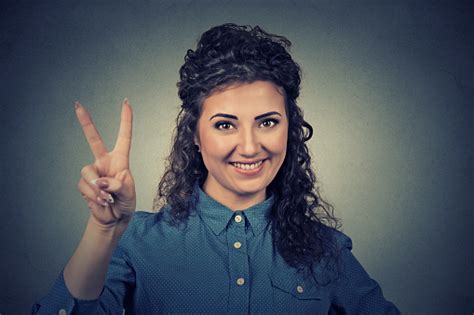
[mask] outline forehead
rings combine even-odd
[[[258,81],[251,83],[245,83],[235,84],[213,93],[203,100],[201,116],[209,116],[219,112],[234,114],[238,116],[255,116],[261,113],[271,111],[277,111],[284,115],[285,113],[285,99],[283,94],[277,86],[270,82],[264,81]]]

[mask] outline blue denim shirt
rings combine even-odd
[[[96,300],[76,300],[67,289],[61,272],[48,295],[33,305],[32,314],[68,313],[89,314],[101,313],[122,314],[124,308],[127,313],[144,314],[179,313],[222,314],[226,313],[243,314],[274,314],[278,313],[313,314],[339,313],[344,314],[399,314],[397,308],[385,299],[377,282],[370,278],[351,252],[352,244],[350,239],[342,233],[334,230],[341,256],[343,274],[340,280],[323,285],[289,267],[274,248],[269,221],[266,216],[272,203],[272,196],[261,203],[244,210],[234,212],[211,198],[196,185],[197,201],[186,224],[176,227],[167,223],[169,209],[165,208],[158,213],[136,212],[113,255],[103,290]],[[315,272],[324,274],[324,269]]]

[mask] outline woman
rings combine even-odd
[[[262,29],[226,24],[211,29],[203,34],[195,51],[188,50],[178,84],[182,107],[178,117],[171,154],[155,200],[156,213],[135,212],[135,190],[128,159],[131,141],[132,111],[127,99],[123,103],[121,122],[116,146],[111,152],[107,151],[86,110],[77,102],[76,112],[96,161],[83,168],[78,187],[88,204],[91,214],[82,240],[48,295],[33,307],[33,313],[61,312],[66,313],[121,313],[122,309],[139,314],[168,313],[296,313],[324,314],[329,313],[399,313],[395,306],[385,300],[377,283],[370,278],[351,253],[351,240],[337,229],[339,225],[330,205],[322,200],[317,190],[306,141],[312,137],[312,127],[306,122],[296,102],[300,86],[300,69],[288,53],[290,42],[283,37],[266,33]]]

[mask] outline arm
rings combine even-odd
[[[73,298],[75,301],[86,300],[91,301],[97,299],[103,290],[106,276],[112,255],[122,235],[126,230],[135,210],[136,202],[135,188],[133,178],[129,169],[129,155],[131,142],[132,122],[132,111],[127,99],[125,99],[122,108],[120,128],[116,144],[112,151],[108,152],[87,110],[76,102],[76,114],[81,125],[85,136],[95,158],[95,162],[84,167],[81,172],[78,188],[87,203],[90,210],[90,216],[82,239],[78,247],[66,266],[63,273],[55,284],[52,291],[69,299]]]
[[[32,314],[61,314],[60,311],[64,310],[66,314],[121,314],[124,307],[128,304],[135,285],[135,272],[127,254],[126,248],[129,246],[130,239],[128,236],[135,228],[136,217],[134,216],[128,227],[126,232],[119,241],[112,254],[106,270],[105,281],[101,287],[101,291],[97,297],[92,299],[82,299],[73,295],[69,289],[65,281],[64,270],[58,276],[53,286],[45,297],[32,306]]]
[[[112,254],[116,247],[120,237],[127,227],[127,223],[120,224],[111,228],[102,226],[92,217],[90,217],[83,237],[78,247],[66,266],[63,273],[65,282],[69,290],[74,297],[87,300],[96,299],[101,293]]]

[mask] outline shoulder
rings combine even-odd
[[[197,224],[190,224],[194,229],[186,228],[186,224],[180,225],[173,225],[169,220],[170,215],[168,207],[157,212],[137,211],[134,215],[127,228],[120,240],[116,250],[115,255],[127,261],[132,265],[137,266],[146,261],[154,260],[163,261],[167,259],[167,255],[176,251],[176,249],[182,247],[185,240],[195,236]],[[190,218],[196,220],[196,217]]]
[[[333,243],[337,249],[337,251],[346,250],[352,250],[352,239],[347,235],[343,232],[334,228],[324,225],[322,225],[321,229],[328,239],[331,239]]]
[[[334,234],[338,250],[352,250],[352,240],[349,236],[342,232],[334,229]]]
[[[162,222],[165,215],[162,209],[160,212],[138,211],[136,211],[130,223],[129,229],[136,232],[145,230]]]
[[[160,240],[165,241],[168,239],[176,239],[181,234],[187,230],[187,221],[182,224],[177,224],[173,223],[170,207],[166,206],[157,212],[141,211],[136,211],[125,232],[121,240],[122,245],[138,242],[142,242],[159,237]],[[190,216],[189,220],[195,219],[194,216]]]
[[[391,303],[385,300],[381,289],[378,283],[373,279],[370,276],[352,252],[352,239],[344,233],[334,229],[330,229],[337,245],[338,254],[336,268],[330,269],[331,282],[330,291],[333,307],[345,314],[370,314],[374,313],[393,314],[400,314],[397,308]]]
[[[319,262],[313,266],[313,273],[316,277],[318,283],[323,284],[327,284],[337,280],[346,268],[344,266],[347,262],[345,258],[348,255],[352,255],[351,251],[352,249],[352,241],[350,237],[343,232],[331,227],[324,225],[322,225],[320,229],[324,242],[323,246],[325,253]]]
[[[152,231],[156,231],[162,229],[166,224],[167,210],[168,209],[164,208],[158,212],[140,211],[136,211],[133,216],[123,236],[121,241],[122,243],[131,241],[134,239],[142,239]]]

